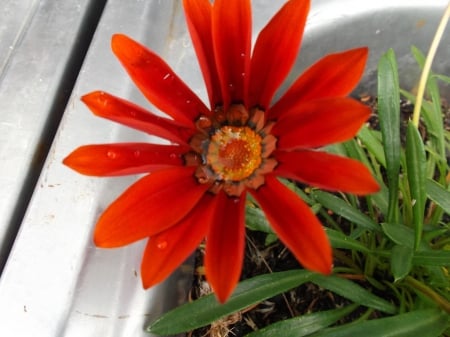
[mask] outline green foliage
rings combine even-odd
[[[415,96],[399,88],[396,59],[393,51],[389,51],[379,60],[378,75],[378,110],[380,130],[364,126],[356,139],[327,150],[354,158],[362,162],[371,170],[381,186],[381,191],[375,195],[359,198],[350,195],[300,188],[289,181],[285,184],[311,206],[326,226],[326,231],[335,252],[336,265],[333,275],[328,277],[302,270],[264,274],[241,282],[228,302],[222,305],[217,303],[213,295],[208,295],[171,311],[149,326],[148,331],[161,335],[172,335],[210,324],[217,320],[305,283],[312,283],[344,298],[352,304],[337,309],[311,313],[279,322],[251,333],[248,337],[293,336],[363,336],[367,337],[404,336],[423,336],[427,337],[450,336],[450,169],[446,151],[450,150],[449,135],[444,128],[438,81],[450,82],[450,77],[431,73],[428,79],[426,100],[422,104],[421,132],[409,122],[404,133],[405,141],[401,141],[400,95],[414,104]],[[277,238],[258,206],[249,200],[246,216],[248,228],[267,233],[266,244],[271,245]],[[419,66],[423,68],[424,56],[416,47],[411,50]],[[350,323],[341,322],[358,308],[360,317]]]

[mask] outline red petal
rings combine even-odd
[[[136,42],[124,35],[117,34],[112,37],[112,50],[121,62],[137,86],[146,97],[152,103],[162,111],[174,118],[175,122],[188,127],[193,127],[194,122],[200,114],[208,115],[211,113],[202,102],[160,57],[140,44]]]
[[[306,20],[309,11],[310,5],[309,1],[301,0],[290,0],[283,7],[271,20],[259,35],[255,45],[251,61],[250,86],[250,106],[259,106],[267,110],[274,94],[289,72],[297,56],[299,50]]]
[[[182,166],[184,162],[182,155],[188,151],[187,148],[174,145],[160,145],[144,143],[117,143],[115,144],[106,144],[86,145],[78,148],[62,161],[64,164],[82,174],[93,176],[113,176],[134,174],[147,173],[157,170],[174,166]]]
[[[379,186],[368,169],[361,163],[355,160],[323,152],[303,150],[302,151],[288,152],[281,151],[277,152],[275,156],[278,162],[275,173],[286,178],[292,179],[306,183],[313,186],[329,190],[347,192],[362,195],[379,191]]]
[[[148,243],[144,253],[141,268],[142,279],[144,288],[148,288],[159,283],[169,276],[196,248],[206,235],[214,215],[216,198],[210,194],[205,194],[194,209],[182,220],[177,224],[151,238]]]
[[[130,102],[102,91],[96,91],[83,96],[81,99],[95,115],[114,121],[133,128],[177,143],[186,144],[195,130],[181,127],[171,120],[157,116]]]
[[[221,192],[215,198],[219,198],[217,206],[217,210],[207,238],[205,260],[206,276],[220,302],[224,303],[232,293],[239,279],[241,273],[244,254],[245,242],[245,202],[246,198],[244,193],[238,198],[232,198]]]
[[[289,110],[296,109],[302,104],[307,101],[331,97],[343,97],[348,95],[355,88],[363,73],[368,55],[368,48],[364,47],[328,55],[320,60],[303,73],[280,99],[270,110],[270,118],[275,118],[280,116]]]
[[[321,224],[306,204],[293,192],[280,183],[274,176],[266,175],[266,180],[265,184],[257,190],[249,190],[261,207],[266,215],[272,227],[282,241],[290,250],[298,260],[305,268],[325,274],[330,274],[332,267],[332,254],[331,247],[325,232]]]
[[[215,0],[213,5],[212,22],[212,28],[215,59],[221,85],[224,108],[226,110],[231,103],[246,102],[247,98],[248,81],[250,66],[251,28],[251,6],[249,0]]]
[[[285,116],[276,123],[272,131],[274,135],[278,136],[277,148],[284,150],[288,150],[303,148],[313,148],[344,141],[353,138],[362,125],[368,118],[371,112],[370,108],[357,101],[350,98],[330,98],[328,99],[318,100],[304,103],[296,110]]]
[[[212,6],[209,0],[184,0],[184,8],[188,27],[203,75],[206,85],[212,110],[217,105],[222,104],[221,88],[218,75],[214,57],[212,33]]]
[[[97,223],[94,235],[94,242],[98,247],[109,248],[123,246],[133,242],[159,233],[179,222],[198,202],[208,187],[208,185],[199,185],[193,175],[194,168],[181,167],[158,171],[144,177],[131,186],[104,211]]]

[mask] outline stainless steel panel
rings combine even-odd
[[[132,1],[110,0],[108,3],[56,137],[11,255],[0,282],[0,325],[4,336],[12,336],[148,336],[142,331],[145,324],[171,306],[183,299],[187,279],[181,272],[162,285],[146,291],[142,290],[139,275],[140,258],[145,241],[117,250],[98,250],[91,244],[92,229],[99,214],[127,186],[134,181],[136,177],[106,179],[90,178],[78,175],[61,165],[62,158],[80,144],[120,141],[158,141],[150,137],[92,116],[79,100],[81,95],[96,89],[102,89],[137,102],[152,109],[131,83],[109,50],[110,36],[116,32],[122,32],[147,45],[164,57],[202,98],[206,97],[190,40],[185,28],[180,0],[166,1]],[[418,0],[396,0],[369,2],[358,0],[313,0],[313,6],[299,61],[292,75],[326,53],[356,46],[369,44],[373,49],[365,84],[370,88],[377,57],[389,47],[396,47],[404,58],[411,42],[427,48],[446,1],[438,0],[425,4]],[[284,1],[280,0],[253,1],[255,26],[259,29]],[[382,15],[380,7],[384,5],[388,8]],[[406,5],[414,6],[413,10],[405,9]],[[182,270],[190,271],[188,263]]]
[[[21,40],[28,30],[29,25],[36,11],[38,5],[38,1],[32,0],[17,1],[13,0],[3,0],[1,4],[0,13],[1,20],[0,25],[0,77],[3,72],[9,60],[11,60],[16,48],[20,45]]]
[[[73,47],[77,44],[76,37],[90,4],[89,0],[71,1],[1,1],[0,11],[0,164],[0,271],[2,268],[17,230],[18,222],[13,219],[22,217],[25,199],[23,192],[24,188],[31,194],[33,186],[23,186],[29,182],[30,174],[34,174],[36,180],[40,170],[38,162],[45,160],[46,152],[42,153],[43,147],[43,135],[51,113],[60,94],[59,90]]]

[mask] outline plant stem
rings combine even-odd
[[[410,276],[406,276],[404,280],[410,286],[415,289],[419,291],[423,294],[431,299],[437,304],[444,310],[450,314],[450,302],[443,298],[437,293],[429,287]]]
[[[413,114],[413,125],[417,128],[419,124],[420,112],[427,81],[429,73],[430,73],[431,65],[444,32],[445,28],[450,17],[450,3],[449,3],[441,20],[438,27],[430,47],[424,66],[419,83],[418,92]]]

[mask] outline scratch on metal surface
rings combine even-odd
[[[33,2],[28,11],[26,17],[25,17],[19,30],[13,41],[12,45],[8,48],[8,52],[4,62],[0,66],[0,82],[3,77],[6,69],[12,58],[12,57],[21,41],[25,35],[30,25],[39,5],[39,1],[33,1]]]

